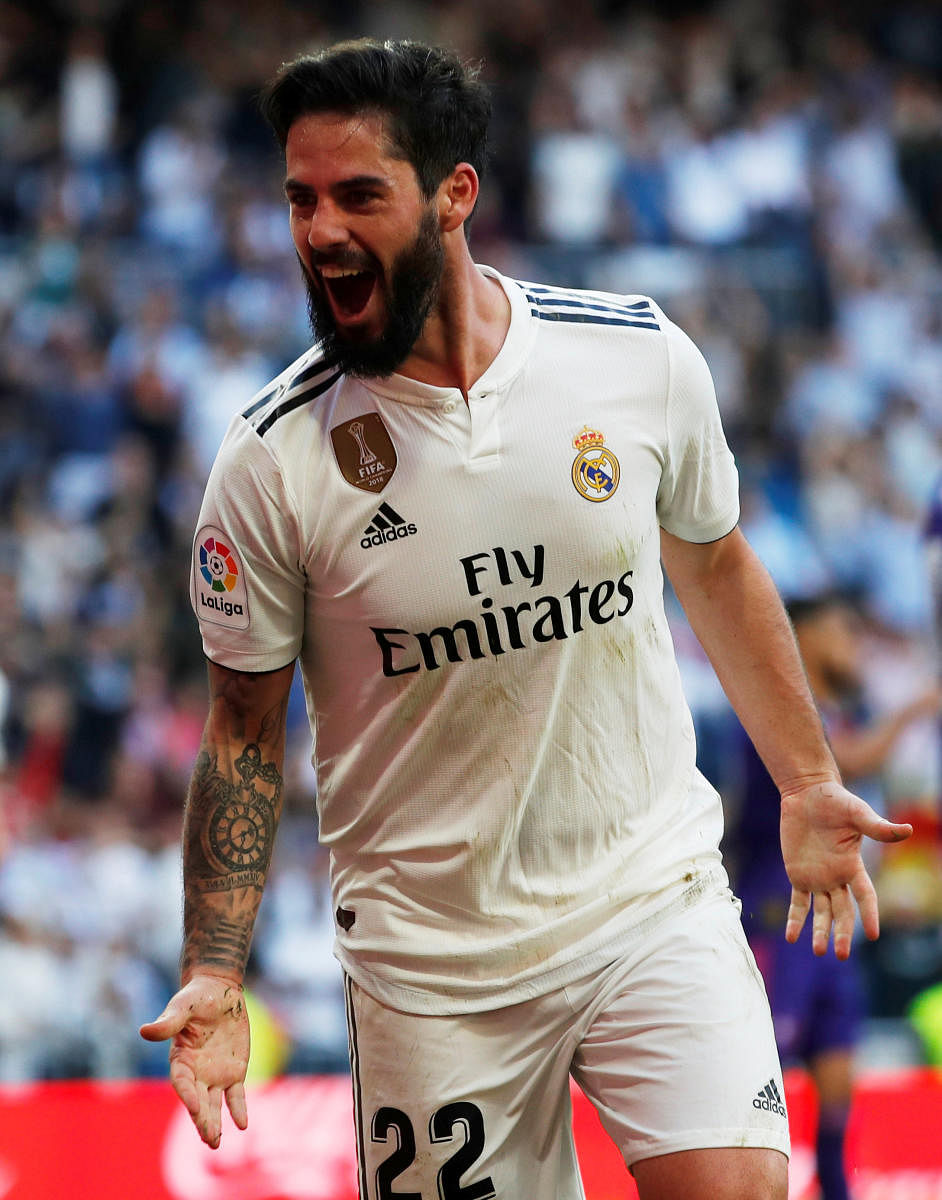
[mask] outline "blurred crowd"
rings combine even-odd
[[[935,673],[922,525],[942,454],[942,7],[927,0],[848,4],[808,0],[729,0],[725,3],[532,0],[173,0],[0,0],[0,1080],[71,1075],[120,1076],[164,1071],[166,1048],[140,1043],[135,1026],[159,1011],[174,982],[180,930],[180,808],[205,715],[205,666],[186,591],[190,544],[204,479],[230,415],[309,343],[306,309],[280,191],[280,158],[254,107],[257,89],[283,59],[349,35],[408,36],[449,45],[482,62],[495,97],[492,162],[472,234],[475,257],[519,278],[651,295],[695,338],[709,361],[743,482],[743,527],[789,599],[834,587],[854,601],[865,641],[859,691],[876,714],[925,689]],[[252,961],[251,991],[272,1025],[273,1070],[340,1070],[345,1053],[339,974],[330,957],[331,924],[323,858],[316,844],[306,719],[298,697],[292,711],[287,810]],[[875,1011],[893,1018],[942,967],[938,731],[930,717],[902,735],[881,778],[886,808],[918,816],[917,851],[879,865],[887,932],[870,961]],[[704,767],[728,798],[732,822],[743,801],[724,755],[732,717],[699,650],[675,612],[676,640],[702,740]]]

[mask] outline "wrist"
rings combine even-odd
[[[211,967],[197,963],[184,965],[181,969],[180,976],[181,988],[191,983],[206,980],[238,988],[241,992],[244,988],[242,974],[233,970],[228,970],[213,966]]]
[[[843,781],[836,765],[823,767],[818,770],[795,775],[776,781],[782,800],[805,793],[814,788],[833,785],[843,788]]]

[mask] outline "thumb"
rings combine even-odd
[[[186,1023],[188,1014],[175,1008],[171,1001],[160,1016],[153,1021],[140,1026],[139,1031],[141,1037],[146,1041],[157,1042],[171,1038],[181,1031]]]
[[[891,843],[903,841],[910,837],[913,832],[913,826],[908,823],[897,823],[879,816],[871,809],[864,817],[859,826],[862,833],[875,840],[884,843]]]

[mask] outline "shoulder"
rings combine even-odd
[[[622,370],[626,356],[630,356],[633,375],[662,396],[677,388],[710,389],[709,370],[701,352],[686,332],[671,319],[652,297],[642,294],[621,294],[603,291],[571,288],[513,280],[526,296],[532,318],[555,335],[555,343],[566,337],[575,362],[585,362],[584,355],[598,356],[598,363]]]
[[[575,325],[660,332],[667,323],[665,316],[650,297],[631,294],[622,294],[571,288],[514,280],[516,284],[523,290],[529,303],[531,315],[541,321]]]
[[[298,412],[324,394],[342,378],[343,373],[332,359],[316,345],[302,355],[252,398],[238,419],[259,438],[263,439],[281,422],[292,414]]]
[[[305,420],[311,406],[338,384],[344,376],[334,362],[315,346],[297,359],[252,398],[246,406],[233,417],[217,453],[210,479],[231,488],[237,479],[246,475],[269,479],[291,473],[309,445],[311,421]],[[308,430],[306,437],[301,424]]]

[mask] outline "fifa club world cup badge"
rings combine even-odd
[[[357,417],[331,429],[330,434],[337,463],[345,479],[356,487],[372,493],[380,493],[391,478],[397,466],[397,454],[389,434],[378,412],[370,412]]]
[[[572,481],[576,489],[584,498],[593,502],[600,502],[609,499],[617,489],[620,477],[620,466],[616,457],[604,444],[605,439],[601,432],[585,426],[571,443],[577,452],[572,468]]]

